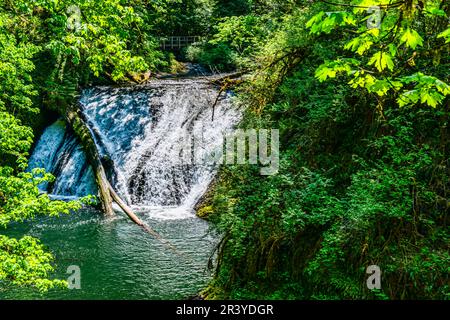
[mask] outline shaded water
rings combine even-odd
[[[213,231],[208,232],[209,227],[205,221],[195,218],[176,220],[157,220],[148,218],[144,220],[177,248],[177,253],[172,251],[131,222],[123,214],[111,220],[105,219],[96,211],[84,210],[75,214],[58,218],[42,218],[30,223],[12,225],[8,230],[8,235],[18,237],[27,234],[40,238],[56,256],[57,270],[55,277],[62,279],[68,279],[67,268],[72,265],[80,266],[81,273],[81,290],[54,289],[43,295],[32,289],[26,288],[10,288],[0,287],[0,299],[184,299],[194,295],[206,285],[210,277],[207,265],[218,237]]]

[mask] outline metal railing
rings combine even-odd
[[[178,49],[186,47],[194,43],[201,41],[204,38],[200,36],[172,36],[170,37],[161,38],[160,41],[160,45],[161,49],[166,50],[174,49]]]

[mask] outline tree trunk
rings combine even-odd
[[[75,105],[68,108],[66,112],[65,117],[79,139],[86,153],[87,158],[94,171],[97,184],[99,189],[100,199],[102,204],[102,208],[106,216],[112,216],[114,213],[112,206],[112,198],[110,192],[110,185],[107,177],[91,132],[82,117],[80,109]]]
[[[163,244],[172,250],[176,253],[179,254],[176,248],[170,243],[161,237],[161,235],[159,234],[142,221],[132,210],[118,195],[114,190],[110,184],[109,186],[111,195],[113,199],[128,216],[130,219]]]
[[[240,72],[229,73],[231,74],[226,74],[218,78],[215,78],[211,80],[209,80],[210,83],[223,87],[223,85],[228,83],[228,85],[234,81],[237,84],[241,83],[243,81],[235,80],[236,79],[241,78],[247,74],[247,71],[238,71]]]

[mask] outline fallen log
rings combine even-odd
[[[226,90],[226,86],[223,86],[219,91],[216,97],[215,101],[212,106],[212,117],[211,121],[213,122],[215,117],[215,109],[219,101],[219,99],[222,93]]]
[[[102,206],[102,208],[106,216],[114,216],[114,211],[112,205],[113,201],[116,202],[126,215],[135,223],[158,240],[169,247],[176,252],[176,249],[169,243],[162,238],[157,232],[141,221],[137,215],[133,211],[121,198],[113,188],[107,176],[91,131],[87,125],[79,106],[75,105],[67,109],[65,118],[79,139],[85,151],[88,161],[93,168],[99,190],[100,199]]]
[[[238,83],[240,82],[239,80],[235,80],[236,79],[240,78],[246,74],[247,74],[247,71],[238,71],[240,72],[235,72],[230,74],[226,74],[222,76],[219,78],[217,78],[210,80],[210,83],[213,84],[218,85],[222,87],[224,84],[225,83],[230,82],[234,82],[230,80],[233,80]]]
[[[87,125],[81,116],[81,112],[78,106],[68,107],[65,116],[66,120],[72,128],[76,135],[80,140],[86,154],[88,160],[94,171],[97,185],[99,189],[99,194],[102,208],[106,216],[112,216],[114,213],[112,205],[112,198],[110,193],[109,182],[104,168],[101,161],[98,151],[91,133]]]
[[[128,217],[135,223],[139,226],[141,227],[156,238],[160,240],[162,239],[160,235],[142,222],[142,221],[133,211],[120,197],[115,191],[109,183],[109,190],[112,197],[112,198]]]
[[[109,183],[109,188],[112,198],[128,217],[135,223],[146,231],[163,244],[178,254],[178,250],[171,244],[163,238],[162,238],[160,234],[155,231],[141,220],[133,211],[120,197],[115,191]]]

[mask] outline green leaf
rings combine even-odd
[[[438,93],[431,91],[426,90],[422,90],[420,100],[421,98],[421,103],[425,103],[434,108],[436,108],[438,104],[442,99],[443,97],[438,94]]]
[[[369,40],[365,40],[367,41],[363,41],[361,45],[358,48],[356,52],[360,55],[362,55],[370,49],[373,44],[373,42]]]
[[[323,12],[320,12],[314,16],[306,23],[306,27],[311,29],[310,33],[313,34],[319,34],[321,31],[322,19],[325,14],[325,12],[321,11]]]
[[[450,95],[450,86],[444,82],[438,79],[435,82],[436,87],[438,90],[440,92],[445,95]]]
[[[306,24],[306,27],[309,28],[310,28],[315,24],[321,21],[323,16],[324,16],[325,12],[322,11],[312,17]]]
[[[400,107],[403,107],[410,104],[414,104],[418,102],[420,97],[418,90],[411,90],[401,94],[397,100],[397,104],[398,103]]]
[[[440,33],[437,37],[438,38],[445,38],[445,43],[449,43],[450,41],[450,28],[447,28],[446,30]]]
[[[321,82],[323,82],[327,80],[327,78],[332,78],[336,77],[336,71],[333,70],[329,68],[325,65],[322,65],[317,69],[315,73],[315,77]]]
[[[369,61],[368,65],[374,65],[380,73],[381,72],[387,68],[392,71],[393,71],[394,67],[394,63],[391,56],[387,53],[380,51],[376,53],[375,53]]]
[[[356,37],[355,37],[344,46],[344,49],[354,51],[356,51],[360,44],[360,38]]]
[[[445,11],[441,9],[435,7],[431,9],[428,12],[432,14],[433,15],[442,17],[446,17],[447,16]]]
[[[397,53],[397,47],[393,44],[392,43],[388,45],[389,53],[390,51],[391,56],[395,57]]]
[[[382,96],[387,95],[385,94],[389,91],[390,87],[389,83],[385,80],[377,80],[369,89],[370,92],[375,92],[377,95]]]
[[[400,44],[406,43],[406,47],[407,46],[413,49],[415,49],[418,45],[423,46],[423,39],[415,30],[408,28],[407,28],[405,32],[403,34],[400,39]]]

